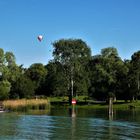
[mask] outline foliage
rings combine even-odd
[[[13,88],[12,86],[10,98],[16,99],[15,98],[19,99],[24,98],[29,98],[33,97],[35,91],[35,87],[32,81],[27,77],[23,75],[21,75],[14,83]]]
[[[27,69],[25,73],[29,79],[31,79],[34,84],[36,94],[35,92],[36,95],[37,93],[38,91],[39,93],[39,89],[41,89],[44,82],[45,82],[46,74],[47,76],[47,71],[44,66],[43,64],[39,63],[35,63],[33,64]]]
[[[140,94],[140,51],[136,52],[132,55],[131,59],[132,57],[130,64],[130,71],[129,75],[130,73],[129,80],[130,81],[129,84],[130,88],[131,96],[133,99],[134,101],[134,97],[136,100],[137,98]]]
[[[48,62],[50,63],[46,66],[48,73],[46,77],[45,86],[44,84],[45,90],[48,92],[44,95],[51,96],[49,95],[54,96],[63,96],[67,94],[67,82],[65,82],[66,80],[64,72],[62,67],[60,63],[58,62]]]
[[[110,48],[105,48],[101,50],[101,55],[97,55],[93,57],[89,63],[91,80],[91,85],[89,89],[89,95],[100,100],[105,100],[110,96],[109,92],[110,94],[111,92],[111,96],[118,96],[118,87],[122,77],[125,75],[126,67],[125,69],[124,64],[123,62],[118,55],[117,49],[112,47],[108,47]]]
[[[53,97],[69,97],[70,104],[72,97],[83,96],[87,98],[91,97],[98,100],[107,100],[109,96],[119,99],[128,100],[132,100],[140,98],[140,51],[134,52],[131,57],[131,60],[123,60],[120,58],[116,48],[112,47],[104,48],[102,49],[100,54],[91,56],[91,51],[88,45],[83,40],[79,39],[61,39],[54,42],[53,45],[53,59],[45,66],[40,63],[36,63],[32,64],[29,68],[24,68],[22,64],[20,66],[16,64],[16,58],[12,52],[6,52],[0,47],[0,100],[8,99],[28,98],[32,98],[36,95],[43,95]]]
[[[13,53],[11,52],[6,52],[5,54],[5,58],[8,66],[14,65],[15,63],[15,57]]]
[[[9,98],[9,94],[11,86],[11,84],[7,81],[0,81],[0,100],[4,100]]]
[[[67,91],[70,98],[70,101],[73,96],[76,96],[77,91],[78,93],[82,92],[81,94],[87,93],[87,88],[88,86],[86,84],[86,75],[85,66],[87,62],[90,58],[91,57],[91,53],[90,49],[85,42],[80,39],[62,39],[53,43],[54,50],[53,52],[54,60],[55,62],[59,62],[61,65],[63,73],[64,73],[65,81],[67,84]],[[83,75],[85,76],[80,76]],[[81,89],[83,90],[80,90]]]

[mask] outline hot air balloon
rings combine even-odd
[[[42,41],[43,37],[44,36],[40,35],[37,37],[40,42]]]

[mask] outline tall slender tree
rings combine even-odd
[[[67,86],[70,92],[69,93],[69,101],[71,104],[72,97],[75,96],[74,89],[76,81],[76,75],[80,74],[84,67],[83,67],[85,62],[91,57],[91,51],[90,49],[85,42],[80,39],[62,39],[58,41],[55,41],[53,44],[54,49],[53,51],[54,61],[56,61],[60,62],[64,70],[65,76],[67,80]]]
[[[140,51],[138,51],[134,53],[131,58],[131,70],[130,68],[131,71],[130,76],[131,74],[130,81],[131,81],[130,84],[132,92],[131,91],[133,99],[133,100],[138,98],[137,97],[139,94],[140,96]]]

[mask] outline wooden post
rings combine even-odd
[[[113,98],[111,96],[109,99],[109,117],[110,115],[113,116]]]

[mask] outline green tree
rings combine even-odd
[[[138,51],[134,53],[131,58],[131,60],[130,64],[131,62],[130,73],[128,73],[132,76],[129,76],[131,90],[131,94],[134,101],[134,99],[138,99],[137,98],[140,94],[140,51]]]
[[[118,53],[116,48],[112,47],[107,47],[109,48],[103,48],[101,51],[102,56],[106,58],[116,58],[114,57],[118,58]]]
[[[117,93],[117,89],[119,88],[119,84],[118,83],[120,82],[121,78],[122,75],[122,78],[125,72],[124,70],[127,70],[124,67],[124,63],[119,56],[116,48],[112,47],[108,47],[110,48],[105,48],[101,50],[101,53],[105,61],[104,66],[105,70],[106,69],[108,76],[108,89],[109,89],[108,93],[112,93],[111,97],[112,96],[114,96],[116,99]]]
[[[14,65],[15,63],[15,57],[13,53],[11,52],[6,52],[5,55],[6,62],[8,66]]]
[[[4,51],[1,47],[0,50],[0,74],[1,78],[0,76],[1,80],[2,80],[4,73],[3,75],[4,71],[4,66],[5,68],[4,64],[5,60]]]
[[[95,98],[103,100],[107,99],[107,97],[112,96],[116,97],[117,93],[117,89],[119,85],[118,84],[119,80],[118,75],[119,77],[121,73],[122,75],[123,69],[123,62],[118,55],[117,49],[112,47],[108,47],[110,48],[105,48],[101,50],[101,55],[94,56],[90,62],[89,64],[91,76],[91,86],[89,89],[90,95],[94,97]]]
[[[10,98],[18,98],[19,96],[19,94],[16,90],[16,83],[21,76],[23,76],[23,74],[21,68],[15,64],[12,64],[7,66],[7,71],[5,75],[5,78],[11,83]]]
[[[106,100],[108,91],[108,74],[103,64],[104,64],[104,60],[102,56],[100,55],[96,55],[95,57],[94,55],[92,59],[91,59],[89,63],[90,73],[90,77],[91,85],[89,89],[89,94],[90,96],[99,100]]]
[[[91,56],[91,51],[90,49],[85,42],[80,39],[62,39],[53,43],[54,51],[53,50],[54,61],[61,63],[63,70],[64,68],[65,79],[66,77],[67,88],[68,88],[70,92],[69,93],[69,101],[71,104],[71,100],[75,93],[74,92],[74,87],[79,89],[79,87],[75,87],[76,85],[76,81],[77,75],[81,73],[81,71],[84,71],[85,73],[87,72],[83,70],[84,68],[84,66]]]
[[[64,71],[60,63],[58,62],[49,62],[46,67],[48,72],[46,78],[45,84],[44,86],[47,92],[46,95],[49,96],[63,96],[67,95],[67,83],[65,82],[66,80],[65,76]]]
[[[0,49],[0,66],[4,65],[4,61],[5,59],[4,55],[4,51],[1,47]]]
[[[27,76],[28,77],[32,80],[36,88],[35,90],[35,94],[38,94],[39,90],[41,87],[40,86],[45,82],[46,74],[47,76],[47,71],[44,66],[43,64],[39,63],[35,63],[33,64],[27,69],[25,73]]]
[[[0,81],[0,100],[4,100],[9,98],[9,94],[11,86],[11,84],[6,80],[2,81]]]
[[[30,80],[26,75],[21,75],[14,83],[14,84],[11,90],[11,98],[18,98],[16,99],[21,98],[19,99],[24,98],[29,98],[33,97],[35,91],[35,87],[32,81],[31,82],[31,78]]]
[[[115,91],[117,99],[122,99],[120,100],[124,99],[126,101],[129,99],[130,95],[129,79],[129,74],[130,62],[129,60],[125,60],[123,61],[118,61],[118,63],[116,65],[116,88],[115,90],[117,91]]]

